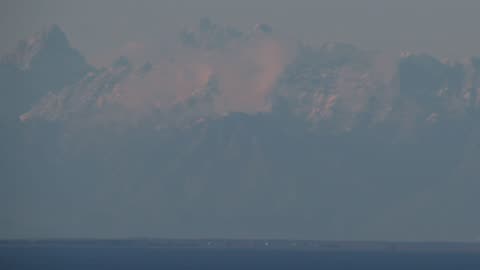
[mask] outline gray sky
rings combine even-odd
[[[258,22],[270,23],[276,32],[294,38],[312,42],[333,41],[340,41],[353,43],[366,49],[403,50],[428,51],[442,56],[461,57],[480,54],[480,37],[477,30],[480,23],[480,1],[470,0],[328,0],[156,0],[6,0],[0,2],[0,52],[4,52],[13,46],[17,40],[24,37],[50,23],[57,23],[67,32],[73,44],[90,58],[101,55],[132,41],[147,43],[156,46],[163,43],[182,27],[196,22],[200,18],[206,16],[219,23],[232,25],[245,29]]]

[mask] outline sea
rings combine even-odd
[[[101,241],[79,242],[37,242],[33,243],[5,241],[0,243],[0,270],[31,270],[36,269],[47,270],[51,269],[80,270],[129,269],[139,270],[146,269],[164,270],[173,269],[200,269],[211,270],[230,269],[234,270],[257,269],[311,269],[334,270],[362,269],[377,270],[410,270],[414,269],[425,270],[480,270],[480,249],[476,246],[449,245],[445,244],[414,245],[410,244],[404,246],[390,243],[381,245],[350,243],[320,243],[308,245],[304,243],[292,242],[276,243],[267,241],[245,242],[241,243],[206,241],[196,244],[172,241],[159,243],[136,241],[110,242],[106,243]]]

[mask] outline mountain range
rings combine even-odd
[[[284,238],[338,240],[433,240],[476,241],[480,235],[480,219],[475,210],[480,201],[476,192],[480,186],[480,143],[480,58],[473,57],[463,60],[439,59],[424,53],[401,52],[394,54],[360,49],[350,44],[328,43],[316,46],[299,42],[295,44],[277,37],[271,26],[259,23],[248,32],[202,19],[197,26],[179,32],[177,47],[161,59],[136,65],[126,56],[121,56],[107,67],[91,66],[78,50],[74,49],[59,26],[54,25],[19,43],[15,50],[0,59],[0,125],[3,131],[0,137],[0,238],[48,237],[157,237]]]

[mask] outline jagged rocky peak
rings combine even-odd
[[[183,30],[180,34],[180,41],[183,46],[193,48],[198,48],[210,50],[215,49],[220,49],[225,47],[229,43],[234,40],[240,39],[245,37],[245,34],[241,31],[235,28],[227,26],[222,26],[214,23],[208,18],[202,18],[196,26],[192,29],[187,29]]]
[[[220,49],[227,47],[231,43],[236,41],[247,40],[263,36],[270,36],[273,32],[273,28],[269,24],[263,23],[258,23],[253,26],[251,30],[245,32],[233,27],[217,24],[213,22],[208,18],[202,18],[194,28],[187,28],[180,32],[180,43],[185,47],[209,50]]]
[[[319,104],[331,104],[335,101],[335,97],[340,91],[344,92],[351,88],[357,88],[354,84],[365,84],[368,78],[367,73],[371,56],[368,53],[358,49],[354,45],[339,43],[326,43],[318,48],[303,44],[299,44],[294,59],[286,67],[278,82],[276,87],[273,92],[273,101],[282,103],[281,107],[290,106],[293,111],[306,113],[312,111],[312,107],[317,111]],[[362,67],[363,71],[354,71],[356,66]],[[344,79],[348,79],[348,84],[343,83]],[[276,109],[280,104],[274,104]],[[279,96],[282,101],[278,100]]]
[[[40,38],[46,46],[58,47],[63,48],[69,48],[70,44],[65,33],[57,24],[53,24],[48,27],[43,31],[40,34]]]
[[[50,91],[56,92],[67,86],[76,82],[82,78],[89,72],[95,69],[87,63],[83,55],[77,50],[71,47],[66,35],[58,25],[52,25],[40,31],[28,38],[19,42],[14,50],[1,58],[0,63],[0,89],[5,89],[3,98],[0,107],[2,107],[2,116],[8,119],[17,119],[20,114],[30,109],[33,104]]]
[[[2,63],[11,67],[21,73],[21,80],[26,81],[31,80],[31,84],[37,89],[56,90],[62,88],[67,84],[74,82],[93,69],[87,62],[83,55],[77,50],[71,47],[66,35],[59,26],[54,24],[36,33],[27,39],[20,41],[14,51],[6,55],[2,59]]]
[[[76,50],[72,49],[66,35],[58,25],[54,24],[38,32],[29,38],[24,40],[19,41],[14,51],[4,57],[4,61],[14,65],[23,70],[26,70],[30,68],[33,61],[39,56],[43,54],[53,54],[57,55],[61,53],[65,56],[69,53],[74,54],[79,58],[83,58]],[[83,59],[83,63],[86,67],[87,65]]]

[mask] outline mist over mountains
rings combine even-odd
[[[286,238],[352,240],[478,240],[480,217],[476,214],[480,154],[478,139],[480,134],[480,57],[461,60],[438,59],[427,54],[400,52],[396,55],[361,49],[349,44],[331,43],[315,46],[283,40],[275,35],[274,25],[258,24],[244,31],[203,19],[194,27],[178,31],[176,48],[158,60],[137,64],[121,54],[110,66],[94,67],[70,45],[64,32],[55,25],[18,44],[17,49],[0,59],[0,124],[2,131],[0,138],[0,237],[169,237]]]

